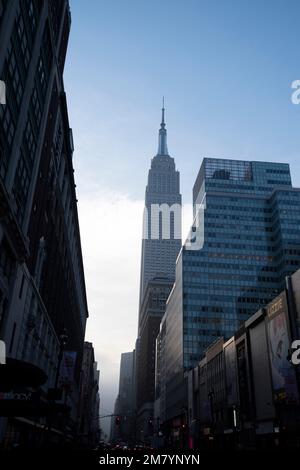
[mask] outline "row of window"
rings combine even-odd
[[[216,252],[212,250],[209,250],[206,252],[199,251],[196,255],[191,249],[191,251],[187,250],[188,251],[184,251],[184,255],[188,257],[187,259],[191,261],[199,261],[203,263],[203,258],[210,258],[227,259],[234,260],[232,259],[241,260],[246,260],[251,263],[257,264],[257,262],[264,263],[268,262],[269,263],[273,262],[274,260],[272,256],[263,256],[256,254],[252,254],[248,252],[244,253],[234,253]]]
[[[41,2],[30,0],[24,0],[20,4],[14,25],[8,48],[6,52],[6,58],[1,76],[6,83],[7,99],[7,104],[0,107],[0,176],[5,179],[8,169],[8,164],[20,108],[24,90],[35,36],[37,28],[37,20]],[[0,8],[3,12],[3,0],[1,0]]]
[[[214,211],[219,211],[220,215],[222,212],[226,212],[230,214],[233,212],[240,212],[242,216],[244,212],[263,213],[271,213],[271,209],[263,207],[261,207],[254,203],[250,204],[248,200],[245,204],[241,205],[242,204],[234,205],[223,205],[212,202],[209,203],[209,208],[211,211],[216,210]]]
[[[15,260],[11,250],[5,238],[3,238],[0,244],[0,274],[2,278],[6,283],[8,285],[11,279],[14,269],[15,264]]]
[[[42,113],[50,74],[52,51],[48,24],[46,24],[43,36],[42,45],[37,67],[34,81],[35,85],[33,89],[30,101],[26,125],[24,130],[22,144],[14,181],[13,189],[16,205],[16,214],[20,223],[22,223],[25,213],[31,178],[33,168]]]
[[[266,235],[262,236],[254,235],[250,235],[250,229],[251,231],[255,231],[255,227],[254,230],[250,227],[249,227],[248,231],[245,232],[247,233],[233,233],[228,231],[224,231],[220,233],[218,232],[205,232],[207,233],[205,235],[209,238],[221,238],[224,240],[235,240],[262,241],[262,242],[270,244],[274,241],[273,237],[269,237]]]
[[[226,223],[206,222],[205,224],[205,228],[212,228],[220,230],[222,230],[222,233],[227,232],[234,231],[232,232],[239,231],[237,232],[253,230],[254,231],[269,232],[273,231],[273,227],[271,226],[267,226],[264,224],[254,224],[252,220],[248,220],[248,223],[251,222],[251,225],[243,225],[235,223],[235,224]]]
[[[260,268],[255,264],[252,265],[248,264],[241,264],[240,262],[235,264],[225,263],[208,262],[207,264],[204,264],[203,261],[192,261],[188,260],[183,262],[183,266],[188,267],[197,267],[201,268],[203,272],[209,272],[209,270],[223,270],[225,273],[229,270],[240,271],[256,271]],[[267,266],[260,269],[266,272],[276,272],[276,266]]]
[[[290,175],[290,173],[289,169],[275,169],[267,168],[266,171],[266,173],[273,174]]]
[[[273,222],[272,218],[261,217],[257,217],[249,215],[250,216],[244,215],[237,215],[231,214],[225,213],[227,214],[217,213],[213,212],[213,213],[209,212],[205,212],[205,218],[220,219],[225,220],[246,221],[253,223],[254,222],[272,223]]]
[[[274,247],[268,245],[264,245],[262,246],[255,243],[251,244],[237,243],[231,243],[211,242],[207,242],[204,246],[211,248],[215,248],[228,250],[239,250],[252,253],[250,251],[270,253],[274,251]]]
[[[274,186],[278,185],[279,186],[286,185],[290,186],[291,184],[291,182],[290,181],[280,180],[267,180],[267,183],[271,185],[276,185]]]

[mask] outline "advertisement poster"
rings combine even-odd
[[[288,316],[288,309],[285,292],[273,301],[268,308],[268,320],[267,327],[269,350],[273,389],[275,403],[296,403],[298,400],[298,395],[295,371],[292,365],[288,359],[289,354],[290,342],[287,320]]]
[[[74,375],[76,360],[77,353],[73,351],[64,351],[61,366],[60,377],[60,381],[63,386],[69,386],[73,383]]]

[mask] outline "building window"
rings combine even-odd
[[[0,246],[0,274],[1,276],[7,284],[10,282],[14,267],[14,261],[15,263],[14,257],[10,248],[6,240],[4,239],[3,239]]]
[[[26,206],[30,183],[33,165],[37,144],[36,138],[33,127],[31,118],[29,114],[23,135],[23,139],[21,149],[20,156],[17,167],[15,176],[13,190],[17,207],[16,215],[21,223],[22,223]]]
[[[44,63],[42,57],[40,57],[38,62],[37,75],[37,79],[38,85],[41,91],[43,97],[46,93],[47,81],[46,83],[45,70]]]
[[[24,63],[25,69],[27,70],[29,65],[30,59],[30,54],[27,35],[22,14],[20,13],[16,21],[17,33],[19,46],[22,53],[22,59]]]
[[[21,108],[20,107],[21,101],[23,93],[23,85],[21,81],[21,76],[16,55],[13,47],[11,45],[8,51],[7,64],[8,75],[7,80],[8,88],[9,90],[9,85],[12,86],[13,95],[17,105],[17,109]]]
[[[14,194],[16,205],[16,214],[18,219],[21,224],[24,218],[27,199],[30,183],[30,173],[26,159],[23,153],[21,149],[21,151],[15,176],[13,192]]]
[[[33,129],[32,123],[30,118],[28,118],[23,137],[23,145],[29,160],[31,160],[31,162],[33,162],[36,149],[37,145],[36,138]]]
[[[29,22],[31,29],[32,33],[34,34],[37,28],[37,14],[36,1],[30,0],[26,0],[26,5],[28,13]]]
[[[6,136],[9,149],[11,148],[15,130],[15,123],[12,116],[11,110],[9,105],[8,104],[4,107],[0,107],[0,119],[0,121],[2,117],[2,122],[4,133]],[[4,113],[1,113],[2,109]]]
[[[0,106],[0,176],[5,179],[7,172],[10,153],[15,131],[15,122],[11,110],[10,104],[8,103],[4,106]]]
[[[50,33],[48,23],[46,23],[45,29],[43,34],[42,45],[40,55],[38,61],[35,79],[35,85],[39,95],[40,101],[43,105],[45,99],[46,93],[51,71],[52,61],[53,55],[52,51],[52,47]]]
[[[62,154],[63,143],[63,139],[62,120],[60,112],[60,110],[57,115],[57,119],[56,126],[54,134],[53,150],[54,160],[56,171],[58,171],[60,162],[61,152]]]
[[[51,36],[48,22],[47,21],[43,35],[42,46],[41,52],[43,56],[44,66],[45,64],[46,75],[49,76],[50,74],[52,64],[53,56],[51,37]]]
[[[31,108],[32,108],[35,120],[36,126],[38,128],[40,123],[42,114],[41,110],[41,106],[37,91],[36,87],[35,87],[32,94],[31,101]]]

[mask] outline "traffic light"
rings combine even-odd
[[[115,423],[118,427],[121,423],[121,419],[120,416],[117,416],[115,419]]]

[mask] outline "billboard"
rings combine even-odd
[[[275,403],[281,403],[290,404],[298,402],[298,394],[295,370],[289,359],[290,337],[288,323],[288,307],[285,291],[267,306],[267,329],[268,345],[270,362],[273,390],[273,394]]]
[[[74,375],[76,362],[77,353],[74,351],[64,351],[60,370],[60,383],[62,387],[66,387],[66,388],[70,387],[74,379]]]

